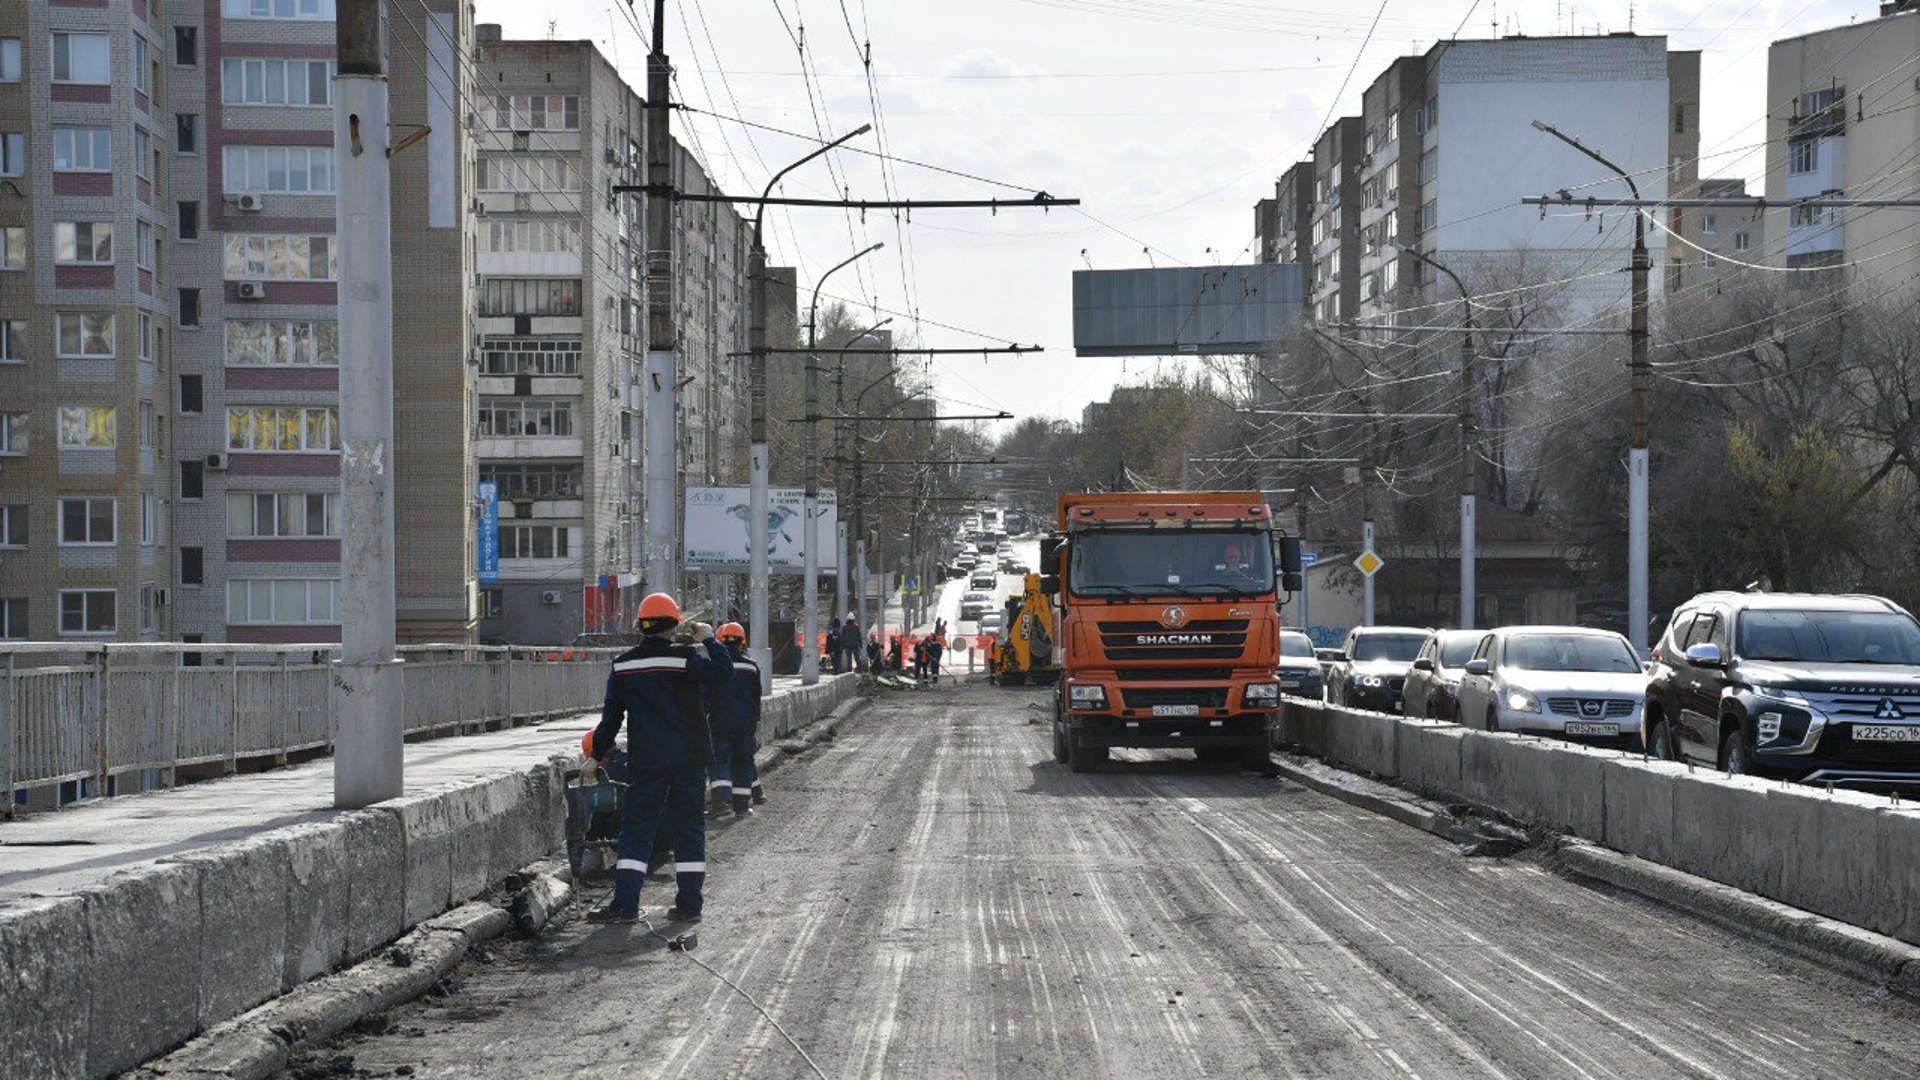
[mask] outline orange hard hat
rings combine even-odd
[[[729,622],[720,626],[716,632],[716,636],[724,641],[736,641],[745,642],[747,635],[745,629],[736,622]]]
[[[652,593],[643,598],[637,612],[636,621],[645,622],[656,620],[667,620],[677,623],[681,618],[681,609],[676,600],[666,593]]]

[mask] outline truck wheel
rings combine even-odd
[[[1085,773],[1094,771],[1108,759],[1108,748],[1083,746],[1069,732],[1067,736],[1068,764],[1071,771],[1077,773]]]
[[[1053,751],[1055,762],[1066,763],[1069,758],[1069,745],[1067,735],[1063,724],[1056,720],[1052,725],[1053,737]]]
[[[1243,752],[1242,769],[1258,773],[1267,777],[1273,777],[1279,775],[1272,762],[1269,749],[1265,747],[1250,747]]]

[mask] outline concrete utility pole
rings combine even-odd
[[[644,208],[647,239],[647,348],[643,389],[646,456],[644,532],[648,591],[678,592],[678,439],[676,339],[672,302],[673,264],[672,241],[673,170],[669,124],[670,67],[664,50],[665,0],[654,0],[652,51],[648,59],[646,154],[647,180]]]
[[[1463,313],[1461,348],[1461,397],[1459,417],[1461,470],[1460,485],[1460,603],[1459,629],[1474,629],[1476,610],[1476,572],[1477,550],[1476,523],[1476,471],[1472,449],[1474,387],[1473,311],[1472,300],[1463,282],[1452,270],[1414,248],[1403,248],[1409,255],[1449,276],[1461,293]]]
[[[388,92],[383,59],[383,0],[338,0],[336,22],[338,74],[334,81],[334,143],[337,174],[336,229],[339,265],[340,417],[342,448],[342,657],[338,679],[342,699],[340,725],[335,735],[334,806],[358,809],[403,794],[403,672],[395,656],[396,627],[393,480],[392,296]]]
[[[768,348],[766,338],[767,272],[763,228],[766,200],[783,177],[797,167],[870,130],[870,125],[863,125],[848,134],[823,145],[776,173],[767,185],[755,210],[749,268],[752,302],[749,345],[751,352],[749,375],[750,417],[750,597],[749,654],[761,666],[763,695],[770,692],[773,665],[768,613],[769,565],[769,461],[766,406]]]
[[[1627,638],[1644,656],[1649,619],[1648,588],[1648,530],[1649,468],[1647,401],[1650,379],[1648,349],[1649,257],[1645,240],[1644,210],[1634,217],[1635,230],[1631,269],[1630,375],[1631,397],[1631,440],[1629,452],[1628,621]],[[1550,125],[1534,119],[1532,127],[1556,137],[1616,174],[1627,184],[1634,202],[1640,201],[1641,195],[1632,176],[1604,157]]]

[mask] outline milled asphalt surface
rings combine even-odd
[[[1537,855],[1469,859],[1448,842],[1290,782],[1204,767],[1171,752],[1131,752],[1098,773],[1077,776],[1051,760],[1046,692],[975,685],[885,695],[769,779],[771,801],[756,818],[712,829],[707,916],[692,954],[671,951],[640,927],[598,927],[564,916],[537,940],[496,944],[432,996],[389,1013],[380,1033],[345,1037],[287,1075],[723,1078],[815,1075],[773,1020],[831,1077],[1727,1077],[1887,1077],[1920,1075],[1920,1004],[1655,903],[1555,876]],[[671,883],[654,879],[642,902],[670,902]]]

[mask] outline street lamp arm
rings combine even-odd
[[[1532,122],[1533,127],[1562,141],[1613,172],[1627,184],[1634,199],[1639,201],[1640,195],[1637,185],[1631,175],[1600,154],[1587,147],[1578,140],[1535,118]]]
[[[847,142],[854,138],[871,130],[871,124],[863,124],[858,128],[830,142],[826,143],[782,169],[773,176],[763,191],[762,200],[756,211],[754,222],[754,234],[757,245],[762,234],[763,217],[767,199],[783,177],[798,167]]]
[[[1458,275],[1452,270],[1416,248],[1396,245],[1401,250],[1445,275],[1453,281],[1460,293],[1464,304],[1466,325],[1470,330],[1474,327],[1472,313],[1472,301],[1468,290]]]
[[[809,337],[808,346],[811,351],[814,345],[814,332],[818,301],[821,289],[831,275],[869,253],[882,249],[886,245],[882,242],[877,242],[839,262],[822,274],[816,283],[809,309]]]

